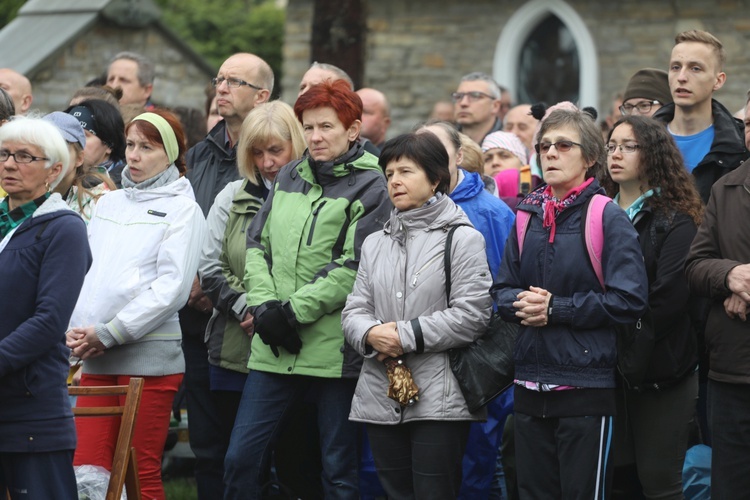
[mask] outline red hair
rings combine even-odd
[[[357,120],[361,120],[363,108],[362,99],[350,87],[348,83],[343,80],[325,80],[324,82],[314,85],[305,93],[299,96],[294,106],[294,112],[301,123],[304,111],[326,107],[332,108],[343,125],[347,129]]]
[[[185,174],[186,170],[185,154],[187,149],[185,133],[178,117],[170,111],[158,108],[148,111],[160,116],[166,120],[174,132],[178,146],[178,157],[174,162],[178,169],[181,176]],[[134,120],[127,124],[125,131],[126,135],[131,127],[135,127],[151,143],[164,147],[164,144],[160,133],[154,125],[144,120]]]

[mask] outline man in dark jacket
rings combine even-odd
[[[750,206],[750,161],[746,161],[738,168],[721,179],[714,185],[704,218],[691,247],[685,264],[691,292],[713,299],[705,333],[710,359],[710,370],[708,374],[708,412],[712,441],[711,491],[713,498],[745,498],[750,488],[750,423],[746,417],[750,412],[750,326],[747,322],[750,298],[750,222],[747,211]],[[746,132],[745,143],[750,147],[750,137]]]
[[[188,151],[186,159],[188,170],[186,175],[191,182],[197,202],[207,216],[217,194],[230,182],[239,179],[236,156],[236,147],[244,119],[256,105],[268,101],[274,86],[274,75],[269,65],[259,57],[248,53],[239,53],[231,56],[223,63],[212,83],[216,90],[218,111],[223,119],[208,134],[206,138]],[[180,319],[186,368],[184,377],[190,426],[190,446],[197,458],[195,473],[199,499],[223,498],[223,467],[224,455],[221,443],[220,421],[210,392],[208,354],[204,339],[207,324],[212,311],[212,303],[202,292],[196,277],[187,305],[180,312]]]
[[[654,114],[654,118],[666,123],[684,157],[686,169],[694,174],[697,187],[704,202],[708,202],[711,187],[716,180],[739,166],[749,155],[743,141],[744,125],[740,120],[735,119],[727,109],[712,97],[714,92],[720,89],[726,81],[726,74],[722,71],[725,55],[722,43],[707,31],[691,30],[676,35],[669,66],[669,84],[674,103],[666,105]]]

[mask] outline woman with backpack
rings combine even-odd
[[[623,379],[624,408],[619,409],[615,425],[616,433],[615,463],[634,463],[646,498],[682,499],[682,471],[698,390],[696,339],[691,319],[691,303],[684,267],[687,254],[704,212],[701,200],[671,135],[663,125],[647,117],[629,115],[619,120],[610,132],[607,147],[607,174],[603,179],[603,184],[616,203],[624,209],[638,233],[649,283],[648,294],[654,340],[651,353],[642,353],[649,358],[640,381]],[[620,492],[620,474],[615,472],[615,487]],[[628,499],[635,493],[623,492]]]
[[[610,488],[609,473],[612,422],[615,412],[617,348],[616,325],[635,322],[647,308],[647,280],[636,232],[621,209],[599,196],[603,191],[595,178],[596,172],[606,164],[604,143],[592,115],[570,105],[568,109],[558,107],[545,118],[536,137],[535,149],[547,184],[533,191],[518,206],[516,229],[507,242],[499,274],[491,292],[502,319],[520,324],[514,352],[516,375],[514,410],[518,486],[521,498],[599,499],[608,497]],[[594,265],[583,229],[596,229],[586,215],[595,206],[599,206],[600,273]]]

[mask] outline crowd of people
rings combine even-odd
[[[75,92],[67,109],[35,115],[30,82],[10,69],[0,69],[0,284],[4,291],[0,340],[0,493],[16,498],[77,498],[74,465],[111,467],[119,423],[113,419],[74,420],[66,387],[71,364],[83,366],[72,382],[83,386],[126,385],[133,376],[146,380],[133,436],[142,498],[164,499],[161,464],[176,393],[184,387],[199,499],[256,499],[291,491],[295,498],[496,499],[684,498],[683,466],[692,444],[712,446],[711,496],[720,499],[743,498],[750,489],[748,424],[742,412],[750,407],[750,341],[745,324],[750,303],[750,261],[743,212],[749,205],[750,117],[739,121],[712,96],[726,81],[724,47],[711,33],[693,30],[678,34],[666,70],[643,68],[631,77],[616,113],[598,123],[597,111],[568,102],[511,104],[511,95],[486,74],[477,71],[460,78],[450,101],[437,103],[432,116],[409,133],[388,139],[391,111],[385,94],[373,88],[356,89],[343,69],[315,62],[303,77],[295,104],[270,100],[275,80],[270,66],[256,55],[238,52],[224,61],[208,90],[204,115],[153,104],[154,65],[140,54],[122,52],[110,60],[106,76]],[[450,352],[480,339],[492,318],[519,325],[514,349],[515,379],[511,387],[480,410],[471,412],[448,361]],[[117,404],[117,398],[90,397],[76,405]],[[374,484],[361,479],[367,464],[378,472]],[[395,373],[409,373],[410,388],[394,382]],[[633,353],[637,371],[623,359]]]

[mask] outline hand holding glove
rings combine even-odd
[[[284,347],[289,352],[293,354],[298,354],[302,346],[302,343],[296,329],[297,323],[296,318],[289,302],[282,304],[280,301],[275,300],[266,302],[255,309],[255,332],[260,336],[262,341],[269,346],[276,357],[279,357],[278,346]]]

